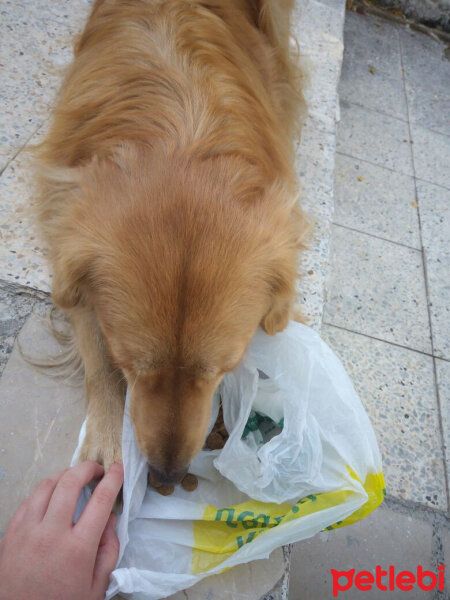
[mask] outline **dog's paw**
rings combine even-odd
[[[121,441],[121,436],[113,435],[107,436],[103,433],[94,432],[93,428],[87,428],[86,436],[81,448],[78,460],[80,462],[91,460],[103,465],[106,473],[111,465],[116,462],[122,462]],[[123,497],[121,488],[112,510],[119,513],[123,507]],[[94,481],[89,484],[92,493],[99,482]]]
[[[116,462],[122,462],[121,433],[111,431],[108,433],[99,430],[94,426],[89,427],[89,420],[88,422],[86,436],[81,448],[79,456],[79,462],[87,460],[91,460],[103,465],[106,472],[112,464]]]

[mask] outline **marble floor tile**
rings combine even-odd
[[[447,498],[445,485],[444,466],[432,357],[323,324],[322,336],[341,359],[348,372],[373,424],[383,457],[383,468],[386,480],[387,494],[403,499],[422,503],[443,510],[447,510]]]
[[[421,248],[418,216],[414,182],[412,177],[398,173],[342,155],[338,153],[336,157],[335,180],[335,203],[334,222],[358,230],[419,249]]]
[[[324,313],[324,321],[357,332],[424,352],[431,353],[431,343],[428,317],[422,256],[419,251],[334,225],[332,229],[331,254],[329,275],[326,287],[327,291]]]
[[[341,120],[338,125],[337,132],[337,151],[411,176],[413,171],[409,138],[408,124],[405,122],[341,100]]]

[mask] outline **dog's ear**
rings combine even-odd
[[[274,298],[271,306],[268,312],[263,318],[261,322],[261,326],[266,333],[270,335],[273,335],[285,329],[289,322],[292,316],[292,297],[287,297],[277,293]]]
[[[53,273],[52,299],[54,303],[61,308],[73,308],[83,303],[83,288],[84,272],[83,265],[79,264],[77,260],[71,260],[66,262],[65,270],[59,269]]]
[[[61,254],[57,260],[53,262],[54,271],[53,273],[52,298],[55,304],[64,309],[74,308],[75,306],[84,304],[86,298],[87,288],[87,283],[90,261],[88,256],[79,249],[74,248],[71,254],[66,247],[63,254]]]
[[[277,192],[275,188],[277,203],[271,203],[279,207],[279,223],[276,228],[272,230],[269,237],[270,241],[268,254],[266,279],[270,287],[270,294],[269,309],[261,321],[260,325],[266,333],[273,335],[285,329],[291,319],[299,317],[294,314],[294,303],[296,295],[296,283],[299,275],[298,270],[298,251],[306,248],[305,242],[312,230],[312,225],[302,211],[295,196],[291,196],[282,189]]]
[[[287,325],[293,314],[293,303],[295,296],[295,286],[298,274],[297,271],[297,250],[293,244],[286,243],[287,240],[280,239],[279,243],[275,243],[271,249],[271,255],[267,265],[267,271],[266,280],[269,285],[268,310],[261,321],[261,326],[266,333],[273,335],[283,330]]]

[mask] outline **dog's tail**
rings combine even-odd
[[[292,30],[292,17],[295,4],[294,0],[248,0],[254,17],[256,26],[263,32],[272,45],[277,51],[285,83],[289,93],[285,95],[287,103],[286,110],[291,117],[291,121],[295,128],[298,137],[300,137],[302,123],[306,117],[306,103],[302,91],[306,87],[308,80],[305,66],[302,62],[299,40]]]
[[[56,340],[60,346],[60,351],[56,354],[47,356],[43,358],[32,356],[25,352],[19,338],[17,341],[18,350],[23,360],[39,372],[55,379],[62,380],[67,384],[77,387],[82,386],[84,379],[84,365],[76,344],[74,336],[69,324],[65,319],[57,307],[53,306],[48,310],[45,318],[42,322],[46,329]]]

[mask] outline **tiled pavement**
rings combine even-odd
[[[450,144],[450,61],[443,56],[444,46],[431,38],[377,18],[348,11],[346,18],[344,62],[339,90],[342,110],[337,136],[335,206],[331,259],[324,315],[324,334],[342,358],[374,419],[384,453],[388,492],[399,498],[423,503],[447,511],[448,505],[442,432],[448,431],[440,412],[450,401],[443,384],[436,381],[435,371],[443,370],[450,358],[450,152],[444,148]],[[414,443],[411,438],[415,431],[419,436]],[[411,482],[411,469],[418,478]],[[401,461],[396,453],[402,449]],[[407,456],[408,447],[414,452]]]
[[[450,461],[450,63],[444,54],[445,46],[434,39],[372,16],[347,12],[344,34],[345,49],[340,88],[341,121],[338,126],[335,178],[335,209],[332,230],[330,266],[322,330],[323,336],[343,361],[371,417],[383,456],[388,498],[384,505],[362,522],[335,532],[324,533],[294,547],[290,591],[290,600],[321,600],[333,597],[331,569],[375,572],[376,565],[416,571],[418,565],[436,571],[437,565],[450,559],[448,484]],[[444,592],[415,589],[409,592],[351,589],[338,595],[345,600],[364,598],[450,598],[450,584]]]

